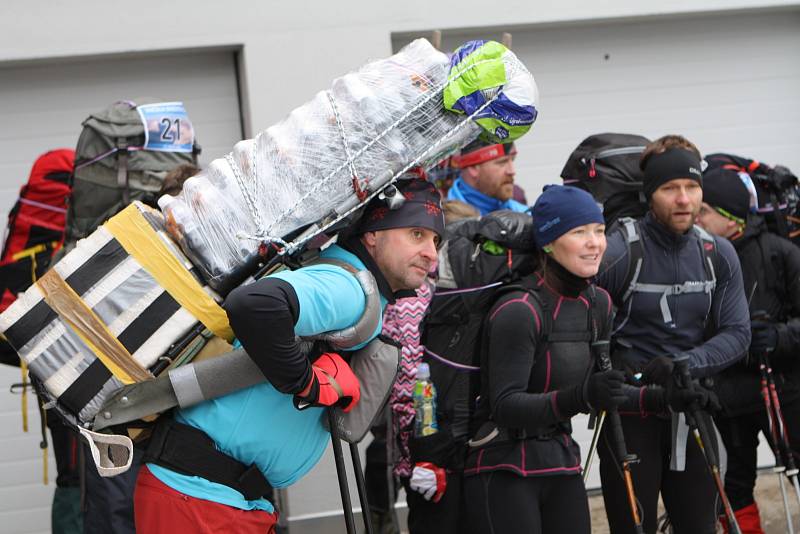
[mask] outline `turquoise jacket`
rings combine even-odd
[[[318,463],[330,440],[329,433],[323,426],[324,408],[311,408],[300,411],[294,407],[292,395],[281,393],[266,382],[175,413],[176,420],[202,430],[214,440],[218,449],[246,465],[256,464],[273,487],[282,488],[291,485],[307,473]],[[295,325],[295,333],[301,337],[347,328],[356,323],[364,311],[366,298],[360,285],[353,275],[341,267],[329,264],[317,264],[294,271],[284,271],[271,275],[292,285],[299,300],[299,317]],[[267,499],[245,500],[242,494],[232,488],[195,476],[187,476],[153,464],[146,464],[152,473],[166,485],[186,495],[248,510],[257,509],[272,512],[274,508]],[[359,257],[334,244],[321,253],[321,257],[342,260],[361,270],[367,269]],[[381,309],[385,308],[388,300],[381,294]],[[372,338],[377,337],[383,326],[379,324]],[[366,342],[352,349],[363,348]]]

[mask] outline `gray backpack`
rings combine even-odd
[[[142,100],[139,104],[129,101],[120,101],[97,113],[90,115],[83,123],[83,128],[76,148],[75,167],[66,223],[65,251],[71,249],[78,240],[87,236],[106,220],[137,199],[154,207],[166,174],[181,164],[196,163],[200,147],[193,141],[189,152],[171,151],[168,144],[147,144],[157,149],[150,149],[145,146],[146,134],[142,116],[139,112],[139,106],[154,102]],[[165,136],[167,140],[180,135],[180,122],[173,122],[175,115],[164,114],[160,136]],[[184,135],[192,124],[184,124]]]

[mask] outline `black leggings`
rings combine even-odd
[[[464,495],[468,527],[467,532],[486,534],[504,534],[517,532],[529,534],[552,533],[589,534],[591,530],[588,501],[581,475],[571,475],[540,477],[522,477],[508,471],[498,470],[464,478]]]
[[[694,439],[690,435],[686,447],[686,464],[684,472],[671,471],[669,466],[671,453],[671,421],[654,417],[622,416],[622,422],[627,451],[638,456],[640,463],[631,466],[634,489],[641,508],[644,532],[648,534],[656,533],[657,526],[657,505],[660,492],[675,534],[712,534],[716,532],[717,493],[702,453]],[[598,448],[603,495],[611,534],[635,533],[625,487],[619,465],[608,447],[607,427],[604,427]]]

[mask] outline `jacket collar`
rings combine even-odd
[[[589,285],[589,281],[574,274],[565,268],[559,263],[548,256],[545,256],[543,268],[540,277],[544,280],[544,285],[556,293],[563,296],[571,298],[577,298]]]
[[[480,211],[481,215],[485,215],[493,211],[505,208],[507,203],[487,195],[472,187],[463,180],[464,179],[460,177],[456,179],[448,192],[448,198],[452,200],[458,200],[466,203],[474,207]]]
[[[732,243],[737,251],[741,250],[743,248],[751,241],[758,238],[761,233],[767,231],[766,224],[762,216],[749,216],[743,234],[737,238],[731,240]]]

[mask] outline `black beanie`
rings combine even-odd
[[[691,179],[702,185],[702,159],[692,151],[684,148],[677,147],[668,149],[663,152],[650,155],[643,169],[644,173],[643,190],[648,201],[654,192],[662,185],[674,179]]]
[[[740,219],[746,220],[749,211],[751,198],[750,193],[736,170],[717,168],[707,171],[703,176],[703,201],[715,208],[719,208]]]
[[[444,217],[441,205],[441,195],[432,183],[419,179],[401,179],[386,187],[383,192],[374,198],[367,204],[359,226],[359,234],[367,232],[398,228],[416,227],[430,229],[442,237],[444,236]],[[399,202],[390,199],[390,193],[402,197]]]

